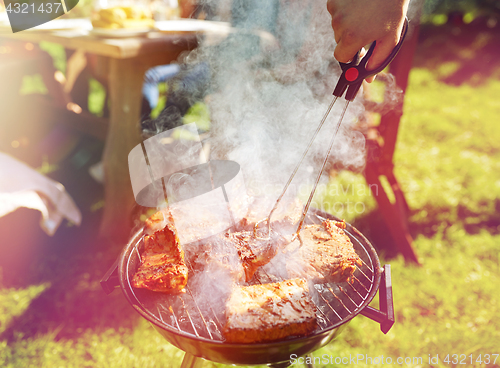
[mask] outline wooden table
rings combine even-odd
[[[125,241],[129,237],[132,222],[130,216],[134,201],[128,168],[128,155],[131,149],[141,142],[140,123],[141,92],[144,75],[147,69],[157,65],[168,64],[177,59],[181,52],[195,48],[200,31],[194,32],[151,32],[144,37],[106,39],[94,36],[87,31],[64,30],[54,31],[25,31],[13,34],[8,30],[0,30],[0,37],[37,44],[42,41],[57,43],[68,49],[79,50],[98,57],[99,72],[107,76],[110,102],[110,114],[103,156],[105,175],[105,204],[103,218],[100,232],[118,241]]]

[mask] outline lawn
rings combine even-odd
[[[419,62],[411,72],[395,157],[396,172],[412,211],[410,219],[415,248],[422,263],[420,267],[407,264],[400,258],[381,260],[391,264],[392,269],[396,323],[387,336],[380,332],[378,324],[362,316],[356,317],[335,341],[315,353],[317,367],[345,366],[341,359],[356,367],[367,367],[382,361],[388,366],[389,358],[405,367],[500,366],[500,179],[500,126],[497,121],[500,114],[500,79],[497,74],[483,80],[472,79],[456,85],[446,79],[458,69],[456,65],[444,63],[431,66]],[[49,252],[32,272],[31,282],[21,287],[2,286],[0,278],[0,367],[179,367],[183,353],[168,343],[134,312],[118,290],[106,297],[98,282],[117,253],[117,246],[106,248],[93,246]],[[350,220],[369,236],[373,229],[368,220],[378,221],[375,203],[368,190],[350,197],[342,192],[334,200],[364,201],[367,211],[361,215],[337,214]],[[331,185],[348,184],[365,185],[362,176],[342,171]],[[203,367],[223,367],[206,361]],[[59,230],[70,234],[72,228]]]

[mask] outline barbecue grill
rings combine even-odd
[[[140,264],[143,241],[143,230],[137,232],[128,243],[120,256],[101,281],[101,285],[107,293],[120,286],[126,298],[137,312],[151,323],[153,327],[171,343],[186,353],[181,368],[196,367],[202,362],[201,358],[221,363],[246,365],[267,364],[274,368],[290,366],[290,355],[304,356],[326,345],[338,335],[352,318],[359,314],[369,317],[379,323],[383,333],[387,333],[394,323],[394,316],[390,270],[390,266],[386,265],[382,268],[375,250],[368,240],[356,229],[347,223],[345,230],[362,262],[357,268],[350,281],[336,284],[315,284],[313,290],[318,324],[316,330],[308,336],[292,337],[276,342],[245,344],[226,343],[222,332],[224,321],[224,311],[212,307],[200,308],[199,303],[187,284],[185,295],[171,295],[144,290],[134,289],[131,284],[131,279]],[[310,210],[306,219],[309,224],[320,223],[326,219],[339,220],[333,216],[316,210]],[[368,306],[376,294],[379,289],[379,310]],[[270,282],[264,273],[255,279],[256,284]],[[188,263],[190,273],[195,272]]]

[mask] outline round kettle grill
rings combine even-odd
[[[127,299],[136,311],[150,322],[155,329],[171,343],[186,353],[181,368],[200,366],[203,359],[226,364],[250,365],[267,364],[274,368],[290,366],[291,355],[298,357],[308,354],[326,345],[338,335],[351,319],[360,314],[379,322],[383,333],[387,333],[394,323],[394,315],[390,269],[390,265],[386,265],[382,268],[375,250],[368,240],[356,229],[347,223],[345,233],[349,236],[356,252],[362,261],[362,265],[358,266],[350,281],[336,284],[315,284],[313,301],[316,305],[317,327],[310,335],[298,337],[291,337],[281,341],[249,344],[226,343],[222,332],[225,320],[224,311],[216,308],[200,308],[199,303],[191,291],[188,283],[185,294],[171,295],[133,288],[131,284],[132,277],[140,265],[143,242],[143,231],[139,231],[132,237],[114,264],[108,271],[101,281],[102,288],[109,294],[119,286]],[[307,216],[307,224],[320,223],[325,219],[340,220],[331,215],[317,210],[310,210]],[[376,294],[379,289],[379,310],[368,306]],[[256,280],[257,283],[271,282],[263,275]],[[188,263],[190,274],[195,272]]]

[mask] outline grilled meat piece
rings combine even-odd
[[[194,244],[186,248],[186,255],[190,265],[194,268],[195,272],[206,272],[216,274],[221,272],[230,276],[230,278],[236,282],[243,282],[245,279],[245,274],[243,266],[235,246],[229,240],[226,233],[210,237],[207,241],[201,244]]]
[[[182,292],[187,283],[188,277],[188,270],[184,261],[184,253],[181,247],[172,221],[168,220],[163,228],[158,229],[159,217],[160,212],[152,216],[150,223],[146,222],[146,232],[151,234],[144,237],[144,250],[141,256],[141,264],[132,279],[132,285],[137,288],[143,288],[158,292],[177,293]]]
[[[300,248],[298,239],[287,248],[287,270],[290,277],[303,277],[307,279],[311,279],[317,282],[340,282],[347,281],[356,269],[356,264],[362,265],[359,257],[356,253],[350,240],[343,230],[346,223],[329,220],[325,220],[322,224],[306,226],[300,233],[303,244]]]
[[[316,329],[316,309],[309,294],[307,283],[304,279],[293,279],[275,283],[238,287],[234,288],[226,305],[226,324],[224,328],[224,334],[227,342],[236,343],[254,343],[280,340],[290,336],[306,335]]]
[[[254,238],[253,231],[243,231],[239,232],[226,232],[209,238],[207,242],[196,246],[187,248],[187,256],[191,265],[198,271],[211,269],[215,271],[217,268],[226,270],[231,275],[233,280],[238,283],[251,280],[257,269],[271,261],[279,249],[284,247],[287,243],[284,238],[274,233],[270,240],[262,240]]]
[[[271,238],[267,240],[260,239],[255,237],[253,232],[255,223],[266,217],[270,212],[269,202],[263,197],[254,197],[251,203],[247,214],[237,226],[238,231],[234,232],[228,231],[218,238],[224,243],[235,248],[241,261],[245,275],[245,281],[250,281],[258,268],[270,262],[276,255],[279,249],[283,248],[288,242],[281,234],[285,235],[293,232],[295,225],[300,218],[302,211],[302,204],[298,199],[293,201],[285,202],[285,210],[278,209],[272,219],[271,234]],[[261,228],[259,228],[259,235],[267,235],[267,230],[264,223]]]
[[[303,208],[302,202],[297,198],[292,200],[288,199],[283,199],[282,202],[274,213],[271,219],[272,223],[271,227],[273,230],[282,234],[292,233],[302,214]],[[275,199],[271,200],[269,198],[261,197],[254,197],[251,203],[250,202],[248,213],[241,221],[241,225],[244,230],[253,230],[255,223],[267,217],[275,203]],[[266,224],[262,223],[259,228],[264,228]]]
[[[154,214],[145,221],[144,231],[145,235],[150,235],[159,230],[162,230],[167,224],[169,220],[171,215],[168,209],[162,209]]]
[[[184,245],[204,239],[218,231],[223,231],[225,230],[218,221],[218,218],[213,216],[213,211],[218,209],[207,207],[199,207],[187,208],[176,203],[157,212],[145,221],[145,234],[150,234],[157,230],[163,229],[169,223],[174,224],[177,230],[177,235],[182,245]]]
[[[245,274],[245,281],[250,281],[258,268],[270,262],[280,248],[286,245],[286,240],[272,231],[270,240],[262,240],[254,237],[253,231],[242,231],[240,232],[228,233],[224,234],[227,241],[236,248],[239,257],[242,263]]]

